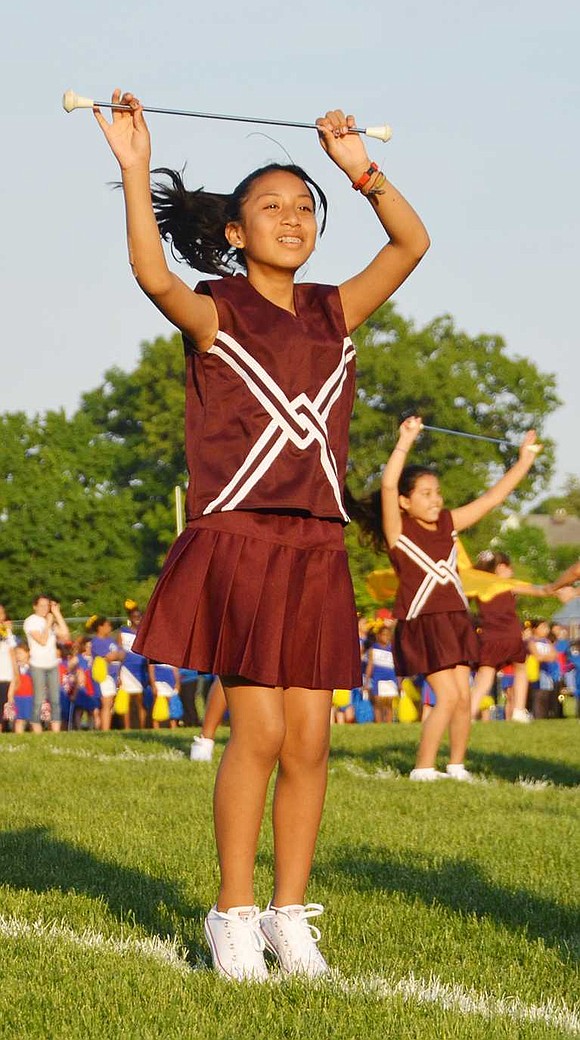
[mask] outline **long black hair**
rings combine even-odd
[[[186,189],[181,173],[167,168],[157,168],[151,172],[155,175],[163,175],[169,178],[170,185],[154,182],[152,186],[152,202],[161,237],[170,243],[174,256],[202,273],[222,275],[230,275],[245,267],[243,251],[230,245],[225,236],[226,224],[240,220],[242,206],[254,181],[265,174],[277,171],[289,172],[302,180],[307,186],[314,205],[323,211],[320,234],[324,233],[328,206],[325,194],[301,167],[291,164],[271,163],[255,170],[242,180],[230,195],[207,192],[202,187],[192,192]]]

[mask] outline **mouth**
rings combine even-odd
[[[302,245],[302,239],[297,236],[286,235],[278,237],[278,241],[283,244],[291,245],[295,245],[299,246]]]

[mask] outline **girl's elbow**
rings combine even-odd
[[[422,228],[422,232],[418,236],[416,242],[413,243],[413,251],[417,263],[425,256],[431,245],[431,239],[425,228]]]

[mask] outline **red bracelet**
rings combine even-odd
[[[372,162],[368,169],[361,175],[357,181],[352,183],[352,188],[355,190],[359,190],[366,185],[372,176],[379,171],[378,165],[374,162]]]

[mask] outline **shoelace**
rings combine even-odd
[[[308,936],[314,943],[318,943],[321,937],[321,933],[317,926],[311,923],[309,919],[320,916],[324,911],[324,906],[316,903],[309,903],[295,913],[285,911],[283,908],[269,909],[261,913],[260,918],[267,916],[271,917],[279,914],[285,917],[290,925],[295,925],[300,926],[301,931],[308,930]]]
[[[226,931],[226,936],[229,940],[231,936],[230,928],[238,926],[242,926],[237,932],[236,939],[244,941],[250,939],[253,949],[257,952],[262,952],[265,947],[265,941],[260,928],[260,922],[264,917],[269,915],[269,910],[243,915],[229,915],[226,913],[220,913],[223,919],[227,921],[229,927]],[[230,948],[234,948],[235,943],[230,943]]]

